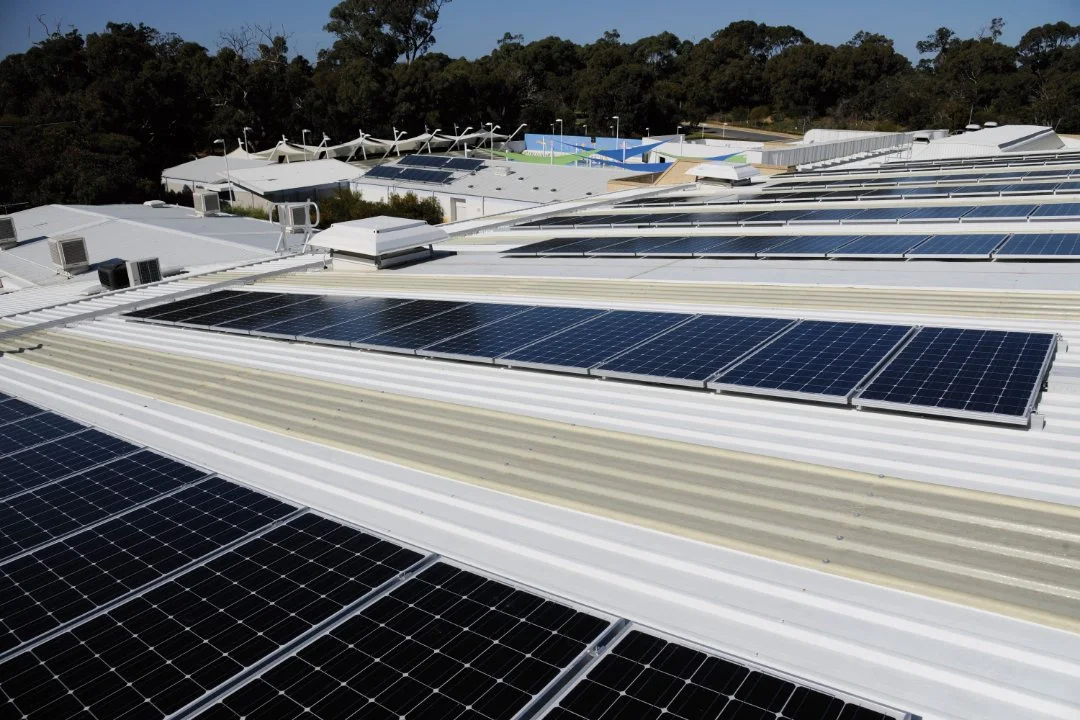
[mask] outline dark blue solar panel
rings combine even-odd
[[[1063,219],[1080,219],[1080,203],[1061,203],[1057,204],[1047,204],[1039,206],[1031,215],[1032,220],[1040,219],[1044,220]]]
[[[742,236],[728,239],[722,242],[715,243],[698,253],[701,257],[755,257],[766,250],[790,240],[791,236]]]
[[[551,250],[578,242],[584,238],[553,238],[546,240],[527,244],[511,250],[505,251],[503,255],[526,256],[534,256],[546,251]]]
[[[1063,182],[1059,184],[1056,190],[1057,193],[1073,193],[1080,192],[1080,181],[1070,181],[1066,182]]]
[[[346,322],[357,320],[366,315],[384,312],[392,308],[411,302],[410,300],[386,298],[360,298],[322,311],[291,320],[260,327],[255,334],[265,334],[277,337],[294,338],[304,336],[316,337],[320,330]]]
[[[798,216],[799,217],[791,222],[795,223],[829,223],[838,222],[854,215],[860,211],[856,209],[824,209],[817,210]]]
[[[448,159],[446,167],[457,170],[461,170],[473,172],[485,167],[485,163],[480,160],[469,158],[463,158],[453,157]]]
[[[93,429],[88,430],[0,458],[0,499],[8,497],[15,493],[32,489],[74,473],[135,451],[137,447],[119,439]]]
[[[905,252],[923,242],[929,236],[923,235],[865,235],[829,253],[829,257],[859,257],[863,256],[901,258]]]
[[[278,294],[250,303],[205,314],[196,315],[177,322],[181,324],[202,327],[210,327],[235,321],[300,303],[315,296],[294,294]]]
[[[184,322],[192,318],[224,310],[238,308],[256,303],[280,295],[276,293],[252,292],[245,292],[235,294],[212,302],[180,305],[180,303],[170,305],[166,311],[150,316],[150,318],[158,322]]]
[[[0,503],[0,559],[6,558],[82,528],[205,477],[205,472],[144,449],[137,453],[14,496]]]
[[[462,333],[472,331],[493,322],[507,321],[518,313],[527,310],[528,306],[520,305],[485,303],[473,303],[393,330],[368,337],[355,344],[359,347],[380,349],[411,353],[423,347],[434,344]]]
[[[708,212],[689,214],[686,216],[689,221],[698,225],[735,225],[750,219],[756,218],[767,213],[749,211],[751,212]]]
[[[845,402],[868,375],[876,369],[880,364],[907,335],[911,328],[905,326],[817,321],[804,321],[709,383],[709,387],[784,396],[805,397],[836,402]]]
[[[444,156],[422,155],[409,155],[402,158],[398,161],[397,165],[402,166],[431,167],[441,167],[446,166],[450,158]]]
[[[702,387],[705,381],[784,329],[792,325],[794,321],[782,319],[707,315],[698,317],[597,367],[592,373],[606,377],[619,377]]]
[[[808,256],[823,257],[828,253],[834,250],[841,249],[859,237],[854,235],[814,236],[807,236],[796,236],[770,248],[761,254],[766,257],[781,256]]]
[[[0,633],[0,653],[24,643],[98,608],[278,520],[295,511],[295,507],[219,478],[209,479],[0,565],[0,617],[5,618]]]
[[[914,198],[920,198],[947,197],[952,193],[954,193],[962,189],[958,187],[924,187],[922,188],[904,188],[899,191],[903,197]],[[887,191],[876,191],[875,195],[881,192],[889,192]]]
[[[1006,220],[1024,220],[1035,209],[1036,205],[1020,205],[998,204],[999,205],[983,206],[976,208],[971,212],[964,216],[964,222],[968,222],[974,220],[993,219]]]
[[[869,222],[886,222],[900,219],[912,212],[912,208],[870,208],[861,211],[844,220],[845,223]]]
[[[1,691],[14,714],[50,718],[81,714],[95,718],[162,718],[184,708],[269,654],[277,651],[419,561],[422,555],[308,513],[243,544],[5,661],[0,667]]]
[[[1002,234],[971,234],[969,235],[936,235],[931,237],[925,242],[907,253],[912,257],[989,257],[991,252],[1004,241],[1007,236]]]
[[[635,238],[620,240],[616,238],[610,238],[616,242],[589,252],[590,255],[614,256],[642,256],[650,254],[662,254],[669,252],[666,248],[681,239],[669,237],[639,237]]]
[[[128,317],[151,318],[171,311],[191,308],[203,304],[240,296],[247,296],[243,291],[222,290],[202,295],[198,295],[182,299],[132,311],[123,314]]]
[[[491,361],[500,356],[599,315],[605,311],[582,308],[537,307],[502,322],[487,326],[429,346],[419,351],[419,355],[429,355],[462,359],[475,359]]]
[[[42,413],[0,426],[0,456],[5,455],[68,435],[83,430],[84,426],[61,416],[50,413]]]
[[[563,257],[568,256],[584,256],[586,253],[619,243],[623,238],[615,237],[592,237],[590,238],[583,238],[571,243],[554,247],[539,253],[543,256]]]
[[[341,344],[348,344],[414,322],[460,307],[466,303],[431,300],[417,300],[412,302],[397,305],[373,314],[367,313],[357,318],[328,327],[315,330],[305,335],[297,335],[301,339],[307,338]]]
[[[395,179],[400,177],[405,168],[395,166],[383,165],[371,168],[363,177],[386,179]]]
[[[774,210],[761,213],[751,217],[744,218],[741,222],[745,224],[783,224],[790,220],[803,217],[818,211],[802,210]]]
[[[499,358],[498,363],[584,372],[610,358],[688,319],[687,315],[674,313],[613,311],[551,337]]]
[[[733,239],[733,237],[707,236],[691,236],[681,238],[642,254],[647,256],[670,257],[690,256],[702,253],[715,246]]]
[[[900,220],[903,222],[916,222],[946,220],[957,220],[965,216],[976,208],[973,206],[942,206],[940,207],[926,207],[913,209]]]
[[[249,331],[257,330],[262,327],[284,322],[316,313],[337,308],[354,303],[356,299],[339,296],[300,296],[308,298],[298,302],[244,317],[217,323],[214,329],[227,329]]]
[[[1015,234],[1010,237],[994,255],[999,258],[1020,257],[1035,257],[1080,258],[1080,234],[1074,233],[1046,234]]]
[[[0,403],[0,425],[4,425],[28,417],[46,412],[41,408],[16,398],[9,398]]]
[[[860,395],[855,403],[867,406],[883,406],[895,409],[963,416],[970,413],[994,415],[1007,422],[1025,422],[1034,399],[1041,387],[1049,353],[1054,348],[1054,336],[1050,334],[945,328],[922,328]]]

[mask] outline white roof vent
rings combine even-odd
[[[0,250],[7,250],[15,247],[18,243],[17,232],[14,223],[14,219],[8,216],[0,216]]]
[[[988,121],[983,124],[984,129],[985,128],[995,128],[999,126],[998,122],[992,121]]]
[[[510,167],[506,166],[495,166],[493,169],[493,173],[498,176],[506,177],[514,174],[514,171]]]
[[[150,258],[141,260],[127,261],[126,266],[129,282],[131,287],[159,281],[162,279],[159,258]]]
[[[142,203],[147,207],[158,209],[167,207],[167,203],[162,200],[150,200]]]
[[[204,216],[212,216],[220,213],[220,199],[217,193],[213,192],[195,192],[193,195],[194,208],[197,214]]]
[[[63,271],[73,274],[86,271],[89,266],[89,262],[85,239],[81,237],[62,237],[48,239],[50,254],[53,263],[60,267]]]

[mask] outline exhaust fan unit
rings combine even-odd
[[[84,237],[63,237],[48,239],[49,246],[52,262],[61,268],[65,272],[73,274],[86,271],[89,267],[88,254]]]
[[[129,281],[126,263],[122,260],[118,259],[112,259],[97,264],[97,268],[99,281],[103,288],[111,291],[123,289],[129,287]]]
[[[159,258],[151,258],[142,260],[128,261],[126,265],[127,275],[129,279],[131,286],[136,286],[159,281],[162,279]]]
[[[13,218],[5,216],[0,216],[0,250],[6,250],[15,247],[18,243],[17,231],[15,227]]]
[[[194,208],[197,214],[204,216],[217,215],[220,211],[220,199],[217,193],[213,192],[195,192],[193,195]]]

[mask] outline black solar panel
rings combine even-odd
[[[314,330],[306,335],[297,335],[302,339],[309,339],[346,345],[386,331],[390,330],[460,307],[466,303],[432,300],[418,300],[408,303],[395,304],[376,313],[367,312],[371,308],[364,308],[363,313],[360,317],[325,328]]]
[[[364,176],[368,178],[385,179],[398,179],[405,170],[405,168],[387,165],[380,165],[370,169]]]
[[[383,312],[391,308],[411,302],[411,300],[383,298],[355,298],[338,303],[333,301],[328,309],[305,315],[297,318],[259,327],[253,334],[266,335],[294,339],[299,336],[307,336],[315,334],[321,329],[330,327],[348,321],[356,320],[365,315]]]
[[[785,242],[772,246],[760,254],[765,257],[824,257],[830,252],[843,248],[859,236],[838,235],[826,236],[798,236],[790,238]]]
[[[907,335],[911,328],[905,326],[817,321],[804,321],[709,383],[708,387],[744,392],[845,403],[869,374],[873,372]]]
[[[687,315],[671,313],[622,311],[613,311],[551,337],[501,357],[496,361],[502,364],[583,372],[624,351],[688,319]]]
[[[600,376],[650,380],[655,382],[703,387],[705,381],[795,322],[790,320],[748,317],[703,315],[696,318],[597,367],[592,373]]]
[[[417,562],[422,555],[308,513],[188,571],[1,664],[0,675],[6,679],[0,688],[17,714],[61,718],[85,711],[98,719],[126,717],[159,718],[178,711],[304,633]]]
[[[250,331],[265,326],[271,325],[342,306],[351,303],[352,299],[346,297],[302,295],[299,301],[254,314],[216,323],[214,329],[241,331]]]
[[[969,235],[935,235],[906,254],[910,257],[921,258],[964,258],[974,256],[989,258],[994,249],[1004,241],[1007,236],[996,234],[973,234]]]
[[[440,315],[366,338],[355,345],[362,347],[411,353],[425,346],[434,344],[465,332],[472,331],[493,322],[506,322],[518,313],[527,310],[529,306],[521,305],[486,303],[471,303]]]
[[[36,406],[16,398],[9,398],[0,403],[0,426],[31,416],[40,414],[45,411]]]
[[[72,532],[205,477],[205,472],[144,449],[137,453],[20,494],[0,503],[0,560]]]
[[[0,456],[9,454],[80,431],[85,426],[53,413],[42,413],[0,426]]]
[[[1007,259],[1022,259],[1026,258],[1039,259],[1080,259],[1080,234],[1074,233],[1046,234],[1014,234],[995,252],[995,257]]]
[[[447,171],[417,168],[406,168],[399,169],[398,179],[416,182],[439,184],[445,184],[449,182],[453,179],[452,173]]]
[[[506,251],[502,254],[513,256],[535,256],[551,250],[555,250],[564,246],[568,246],[577,243],[586,238],[553,238],[551,239],[527,244],[511,250]],[[619,241],[620,238],[612,238],[613,243]]]
[[[820,210],[815,210],[798,216],[790,222],[794,224],[804,224],[835,223],[852,216],[860,211],[857,209],[824,209]]]
[[[455,157],[448,160],[446,167],[455,170],[461,170],[470,172],[474,172],[486,166],[485,163],[480,160],[469,158],[461,158]]]
[[[312,296],[293,294],[277,294],[257,301],[205,314],[195,315],[177,323],[181,324],[202,327],[211,327],[232,322],[240,319],[258,315],[273,310],[282,308],[302,302]]]
[[[119,439],[93,429],[89,429],[45,444],[0,458],[0,499],[5,499],[16,493],[32,489],[77,472],[135,451],[137,447]]]
[[[591,252],[616,244],[622,241],[620,237],[596,237],[592,238],[583,238],[571,243],[558,246],[542,251],[539,255],[547,257],[579,257]]]
[[[845,219],[843,223],[863,223],[886,222],[895,221],[913,212],[913,208],[869,208],[861,211]]]
[[[1080,203],[1060,203],[1058,204],[1049,204],[1038,206],[1036,210],[1030,216],[1030,220],[1069,220],[1080,219]]]
[[[507,321],[487,326],[429,346],[419,351],[419,354],[457,359],[470,359],[491,362],[496,358],[541,339],[602,314],[603,310],[579,308],[537,307],[515,316]]]
[[[177,307],[173,305],[163,312],[148,317],[156,322],[184,322],[196,317],[230,309],[237,308],[278,296],[276,293],[252,292],[244,292],[206,303],[199,303]]]
[[[713,244],[696,254],[703,257],[755,257],[760,253],[790,240],[792,236],[743,236],[730,238],[724,241]]]
[[[408,155],[400,159],[397,163],[398,166],[405,166],[428,167],[434,168],[446,166],[450,158],[444,156],[422,155]]]
[[[982,221],[988,219],[1021,221],[1027,219],[1028,215],[1035,209],[1036,205],[1020,205],[999,204],[987,206],[979,206],[963,217],[964,222],[975,221]]]
[[[861,257],[902,258],[907,251],[917,246],[929,237],[925,235],[865,235],[841,247],[829,252],[829,257]]]
[[[663,254],[667,246],[676,242],[680,238],[662,237],[640,237],[629,239],[608,238],[613,242],[604,246],[588,252],[589,255],[602,256],[642,256],[650,254]]]
[[[545,715],[545,720],[799,720],[887,720],[892,716],[760,670],[637,630],[632,630],[559,700],[556,707]]]
[[[86,614],[278,520],[295,511],[293,506],[224,480],[214,477],[0,565],[0,617],[4,618],[0,635],[1,653]]]
[[[691,236],[681,238],[643,254],[651,256],[673,256],[688,256],[705,254],[712,248],[725,243],[734,238],[731,237],[709,236]]]
[[[442,562],[420,574],[228,695],[197,717],[202,720],[301,717],[322,718],[341,717],[432,720],[510,720],[528,705],[605,631],[610,622]]]
[[[247,294],[241,291],[221,290],[201,295],[192,296],[172,302],[168,302],[124,313],[126,317],[145,318],[151,318],[169,312],[195,307],[200,305],[245,295]]]
[[[1055,337],[1049,334],[944,328],[922,328],[857,398],[856,405],[966,417],[981,417],[1000,421],[1026,424],[1036,395],[1040,391],[1050,355],[1055,346]]]
[[[958,220],[962,218],[975,209],[974,206],[943,206],[939,207],[929,207],[915,208],[901,218],[899,222],[924,222]]]

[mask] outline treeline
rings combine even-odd
[[[315,62],[289,53],[287,27],[277,32],[252,26],[223,33],[216,52],[142,25],[110,24],[102,33],[52,32],[25,53],[9,55],[0,65],[0,204],[61,202],[92,203],[138,201],[157,195],[161,169],[215,150],[214,139],[224,139],[231,151],[245,126],[254,148],[267,148],[284,136],[300,142],[302,129],[310,129],[309,142],[317,143],[325,132],[335,143],[355,137],[362,131],[389,138],[392,126],[412,134],[439,127],[447,132],[492,121],[508,131],[526,122],[534,132],[547,132],[555,118],[564,118],[565,129],[608,135],[611,116],[619,116],[621,134],[666,133],[711,118],[797,130],[818,126],[892,129],[929,127],[955,129],[980,121],[1053,125],[1061,132],[1080,132],[1080,27],[1063,22],[1030,29],[1014,47],[1000,42],[1003,21],[995,18],[978,37],[965,39],[942,27],[917,45],[921,60],[913,65],[885,36],[862,32],[840,46],[815,43],[797,28],[736,21],[696,44],[666,32],[626,44],[615,30],[584,46],[554,36],[531,42],[507,32],[487,55],[471,61],[431,51],[438,17],[450,0],[346,0],[332,9],[326,29],[337,39]]]

